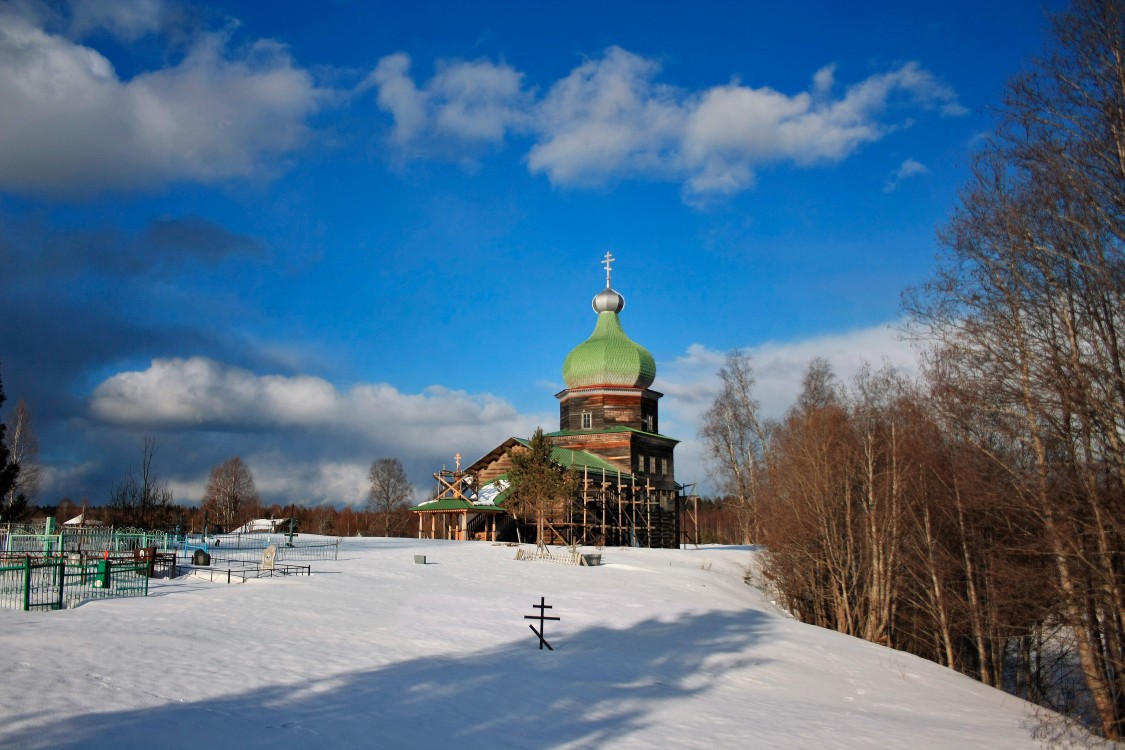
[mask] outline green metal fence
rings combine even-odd
[[[21,562],[9,559],[0,564],[0,608],[29,610],[70,608],[88,600],[148,595],[148,562],[124,561],[112,559],[69,561],[64,556],[36,558],[25,556]]]
[[[290,540],[287,535],[255,534],[245,535],[223,535],[210,540],[207,549],[213,562],[240,561],[258,561],[263,551],[270,545],[276,545],[278,562],[291,561],[337,560],[340,542],[338,539],[311,541],[295,539]]]
[[[21,553],[35,556],[80,551],[93,553],[126,551],[154,546],[161,550],[172,550],[178,538],[171,533],[95,528],[78,529],[69,529],[53,534],[31,533],[21,530],[0,531],[0,553]]]
[[[272,544],[277,546],[279,562],[301,562],[338,559],[340,540],[319,538],[315,540],[303,539],[285,534],[273,534],[177,535],[172,533],[98,527],[64,528],[53,534],[37,533],[35,528],[9,526],[0,528],[0,558],[27,555],[37,558],[77,552],[87,555],[99,555],[105,552],[115,553],[153,547],[162,552],[175,552],[182,561],[189,561],[195,549],[204,549],[217,561],[257,561],[265,549]],[[37,531],[44,531],[41,524]]]
[[[9,554],[16,553],[29,553],[35,555],[46,555],[57,554],[63,550],[63,534],[51,534],[11,533],[6,536],[2,551]]]

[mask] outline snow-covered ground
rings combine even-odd
[[[676,550],[604,549],[600,568],[515,560],[515,548],[483,543],[387,539],[345,539],[338,562],[312,562],[313,576],[255,580],[231,585],[188,577],[154,583],[147,598],[97,601],[59,612],[0,612],[0,748],[197,748],[204,750],[263,748],[761,748],[1038,748],[1031,705],[924,660],[794,621],[778,612],[762,594],[741,581],[753,553],[743,548]],[[541,650],[527,624],[542,596],[561,620],[547,623],[545,635],[555,651]],[[429,565],[414,564],[414,554],[426,554]]]

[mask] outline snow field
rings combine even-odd
[[[715,547],[696,550],[604,549],[601,567],[587,568],[515,560],[515,548],[485,543],[366,538],[344,540],[338,562],[313,562],[313,575],[225,584],[189,577],[153,582],[149,598],[102,601],[59,612],[0,612],[0,748],[202,748],[635,748],[1040,748],[1031,735],[1031,705],[919,658],[796,622],[777,611],[762,593],[741,582],[753,550]],[[560,621],[546,623],[545,637],[557,650],[540,650],[528,624],[542,595]],[[430,565],[415,565],[414,554],[426,554]]]

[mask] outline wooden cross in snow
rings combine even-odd
[[[553,650],[553,647],[547,642],[543,634],[545,629],[543,624],[548,620],[559,621],[562,617],[554,616],[545,616],[545,609],[552,609],[553,605],[545,605],[545,597],[541,597],[541,603],[532,607],[540,610],[539,615],[525,615],[523,619],[539,620],[539,629],[537,630],[533,624],[529,624],[529,628],[539,637],[539,650],[542,650],[545,645],[548,650]]]

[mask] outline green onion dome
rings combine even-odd
[[[563,378],[568,389],[599,386],[610,386],[648,388],[654,380],[656,372],[655,360],[649,351],[629,338],[624,332],[617,315],[624,307],[624,297],[608,287],[593,298],[592,306],[598,317],[593,334],[568,354],[563,365]]]

